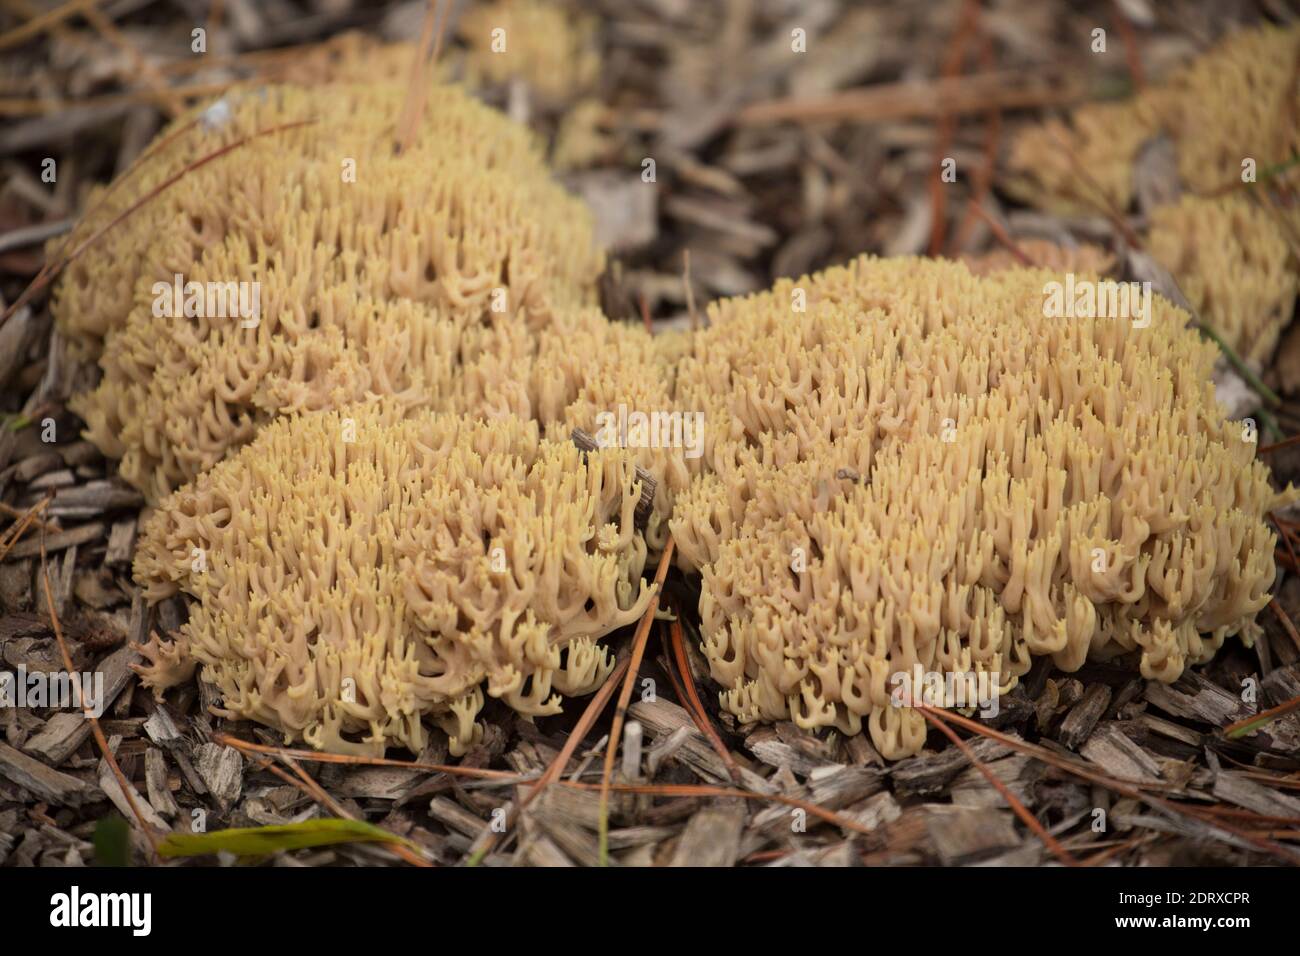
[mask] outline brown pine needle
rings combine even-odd
[[[1262,728],[1273,721],[1290,713],[1300,708],[1300,695],[1279,705],[1233,723],[1223,728],[1223,732],[1230,740],[1246,736]]]
[[[739,783],[741,778],[739,765],[730,751],[725,745],[709,717],[698,694],[686,649],[682,624],[679,616],[670,623],[671,644],[677,669],[681,676],[683,687],[687,697],[683,702],[699,730],[705,735],[726,766],[733,781]]]
[[[447,0],[429,0],[429,6],[424,19],[420,41],[412,66],[407,93],[397,127],[398,133],[396,152],[400,154],[407,150],[415,138],[428,94],[427,78],[429,69],[436,61],[440,50],[450,4]]]
[[[281,757],[294,772],[292,776],[277,765],[268,757],[255,756],[251,759],[259,769],[267,770],[298,790],[339,818],[355,820],[355,816],[349,813],[340,805],[312,778],[291,758]],[[401,842],[379,844],[381,848],[385,849],[413,865],[421,867],[433,867],[430,861]]]
[[[1170,814],[1184,817],[1219,829],[1249,843],[1263,851],[1293,864],[1300,864],[1300,856],[1283,847],[1223,822],[1195,805],[1182,804],[1159,797],[1149,791],[1174,791],[1178,789],[1170,784],[1122,781],[1101,771],[1095,771],[1077,761],[1066,759],[1046,748],[1009,736],[959,714],[943,711],[942,718],[975,733],[998,741],[1019,753],[1034,757],[1062,771],[1100,785],[1110,790],[1159,808]]]
[[[94,6],[98,0],[66,0],[68,1],[29,20],[25,23],[5,33],[0,36],[0,51],[24,43],[59,25],[64,21]]]
[[[28,509],[19,509],[0,500],[0,513],[17,520],[23,520],[30,514],[38,513],[45,508],[51,499],[47,496]],[[46,521],[34,518],[35,525],[47,531],[56,532],[62,530],[59,525],[57,519]],[[3,541],[3,536],[0,536],[0,541]]]
[[[150,844],[156,860],[158,849],[158,835],[144,817],[135,799],[133,788],[122,771],[108,743],[98,719],[91,711],[85,709],[80,682],[71,678],[75,673],[71,657],[54,603],[48,572],[47,558],[42,540],[41,559],[42,582],[51,623],[64,665],[74,692],[75,706],[80,709],[91,727],[92,733],[103,757],[108,764],[141,830]]]
[[[990,215],[979,202],[972,198],[967,208],[987,225],[995,239],[1002,245],[1023,265],[1033,267],[1037,264],[1018,246],[1007,232],[1004,226]]]
[[[930,181],[931,211],[931,232],[928,255],[937,256],[942,252],[947,224],[946,217],[947,196],[943,179],[943,163],[949,152],[957,123],[946,103],[941,103],[932,175]],[[969,39],[979,31],[980,0],[964,0],[956,27],[949,42],[941,72],[941,79],[950,83],[958,79]]]
[[[608,865],[608,800],[610,780],[627,710],[642,661],[651,626],[654,620],[675,546],[674,539],[669,535],[652,584],[653,593],[649,604],[639,623],[634,636],[630,661],[622,684],[607,743],[601,784],[599,814],[599,858],[602,866]]]
[[[1300,634],[1290,617],[1274,599],[1270,599],[1269,606],[1282,624],[1294,644],[1300,651]],[[1288,538],[1288,546],[1293,562],[1295,562],[1295,552],[1290,550],[1290,543]]]
[[[835,826],[865,835],[873,835],[874,830],[809,801],[776,793],[761,793],[741,788],[732,788],[712,785],[680,784],[630,784],[610,783],[608,789],[614,792],[678,798],[714,797],[743,799],[764,802],[774,802],[803,810],[807,813]],[[606,785],[562,780],[559,785],[588,791],[601,790]]]
[[[1295,445],[1300,443],[1300,435],[1296,435],[1274,443],[1262,446],[1258,450],[1258,454],[1267,454],[1277,450]]]
[[[947,736],[1000,794],[1019,818],[1064,865],[1078,867],[1079,861],[1066,850],[1042,825],[1010,790],[951,728],[938,717],[936,709],[917,703],[914,708],[929,722]]]
[[[100,11],[94,3],[88,3],[83,10],[84,16],[98,34],[130,59],[134,71],[142,77],[164,111],[173,119],[184,110],[184,103],[168,86],[166,81],[156,68],[104,13]],[[129,75],[121,79],[129,80]]]
[[[35,523],[44,528],[46,523],[39,521],[37,516],[47,508],[52,498],[48,495],[20,515],[15,523],[0,536],[0,562],[4,559],[29,527]]]
[[[654,334],[654,327],[650,312],[649,301],[643,288],[639,294],[639,308],[643,326],[646,332],[652,335]]]
[[[668,676],[674,691],[675,698],[686,708],[687,695],[673,663],[673,654],[668,631],[661,629],[660,634],[663,653],[662,664]]]
[[[1141,251],[1145,248],[1140,238],[1124,217],[1123,210],[1117,208],[1114,199],[1104,190],[1096,179],[1083,164],[1058,129],[1049,128],[1058,147],[1065,155],[1075,175],[1093,190],[1094,196],[1100,200],[1100,205],[1091,203],[1120,233],[1131,248]]]
[[[615,687],[627,668],[628,659],[623,658],[591,700],[566,740],[564,747],[516,806],[512,805],[507,813],[505,832],[510,830],[519,812],[526,807],[552,783],[557,782],[568,762],[612,697]],[[485,827],[476,842],[479,846],[466,860],[467,866],[476,866],[496,845],[498,834],[490,825]]]
[[[351,814],[340,804],[292,758],[283,758],[285,762],[302,782],[305,789],[318,802],[336,816],[347,819],[356,819],[355,815]],[[417,867],[432,868],[432,862],[402,842],[380,844],[382,848]]]
[[[1269,517],[1278,529],[1291,561],[1293,567],[1300,566],[1300,558],[1298,558],[1293,546],[1290,526],[1282,521],[1274,514],[1270,512]],[[1275,612],[1282,616],[1280,612],[1280,608],[1276,608]]]
[[[990,191],[997,168],[1002,129],[1002,114],[995,104],[987,113],[982,166],[976,172],[974,180],[974,191],[953,241],[951,248],[958,254],[963,250],[974,226],[976,215],[970,204],[981,206]],[[983,32],[980,56],[981,68],[986,71],[994,67],[994,50],[992,37]]]
[[[399,768],[498,781],[502,783],[517,783],[525,779],[515,772],[488,769],[396,760],[387,758],[337,754],[271,746],[253,743],[221,732],[215,732],[210,736],[214,742],[237,749],[246,753],[303,761],[360,766],[377,766]]]
[[[1146,86],[1138,35],[1132,24],[1119,3],[1114,0],[1109,1],[1121,39],[1129,72],[1135,90],[1142,91]]]

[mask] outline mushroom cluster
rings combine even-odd
[[[1145,677],[1170,681],[1235,635],[1251,642],[1273,578],[1273,535],[1263,518],[1278,502],[1249,423],[1227,421],[1209,376],[1218,351],[1187,328],[1187,315],[1161,298],[1125,300],[1132,313],[1054,309],[1048,291],[1069,276],[1101,289],[1109,258],[1102,249],[1034,250],[1052,269],[1024,269],[992,256],[975,263],[867,258],[751,296],[712,303],[702,331],[661,335],[609,320],[594,306],[602,262],[585,208],[555,184],[530,135],[455,87],[435,84],[415,139],[396,151],[410,48],[388,50],[374,82],[362,82],[345,47],[327,90],[287,85],[230,95],[166,130],[126,177],[94,197],[73,243],[116,221],[113,243],[93,245],[63,276],[53,307],[62,333],[103,371],[99,386],[74,398],[92,439],[153,504],[133,569],[149,601],[188,595],[190,618],[171,639],[151,641],[142,675],[157,693],[203,669],[228,715],[253,719],[325,750],[376,753],[393,744],[421,750],[430,717],[461,754],[482,736],[475,718],[490,696],[528,717],[557,713],[563,696],[590,692],[613,666],[598,640],[643,615],[651,596],[643,572],[674,536],[679,568],[700,576],[703,649],[724,707],[741,721],[791,719],[803,727],[867,731],[886,758],[916,753],[925,741],[925,720],[895,693],[900,673],[977,676],[1002,695],[1040,655],[1071,671],[1085,660],[1136,652]],[[1236,337],[1259,336],[1255,316],[1280,325],[1297,286],[1285,253],[1248,202],[1230,196],[1187,199],[1152,216],[1151,245],[1184,277],[1189,298]],[[1148,135],[1148,115],[1177,116],[1176,90],[1198,90],[1195,70],[1119,116],[1080,114],[1064,135]],[[1128,169],[1090,163],[1098,193],[1075,200],[1129,203]],[[1271,70],[1287,32],[1250,40]],[[1043,189],[1064,188],[1048,165],[1037,168]],[[578,429],[595,439],[594,452],[573,443]]]
[[[1010,690],[1035,655],[1049,655],[1062,670],[1076,670],[1086,659],[1139,651],[1143,676],[1171,682],[1188,664],[1206,661],[1230,634],[1251,642],[1274,577],[1274,535],[1263,518],[1276,501],[1250,425],[1226,420],[1209,378],[1218,351],[1186,328],[1186,314],[1157,297],[1142,317],[1054,317],[1045,296],[1061,274],[1020,268],[978,278],[963,264],[938,260],[865,258],[757,295],[713,304],[709,324],[678,368],[677,402],[707,409],[706,471],[679,497],[671,527],[684,565],[702,574],[703,648],[725,708],[743,721],[791,719],[803,728],[834,726],[851,735],[866,726],[880,752],[891,759],[917,752],[925,740],[925,720],[894,695],[899,674],[985,675],[994,695]]]
[[[623,448],[655,481],[654,501],[643,532],[651,554],[658,555],[666,543],[675,494],[685,488],[703,463],[690,447],[692,438],[704,439],[702,426],[695,434],[687,421],[684,434],[673,431],[682,418],[672,399],[673,356],[667,349],[673,338],[653,336],[642,327],[610,321],[595,308],[562,313],[544,330],[530,337],[517,332],[518,344],[500,352],[486,352],[463,364],[439,407],[455,413],[479,417],[513,416],[538,422],[552,441],[569,440],[577,428],[602,445]],[[628,433],[627,420],[644,415],[644,434]],[[666,414],[676,416],[668,426],[655,427]]]
[[[1062,214],[1124,214],[1135,198],[1134,170],[1144,145],[1162,136],[1173,146],[1183,199],[1151,210],[1147,242],[1152,253],[1173,275],[1190,303],[1230,346],[1247,358],[1266,359],[1291,316],[1299,274],[1286,237],[1300,235],[1300,209],[1271,213],[1241,196],[1300,153],[1300,69],[1300,27],[1264,27],[1239,32],[1130,100],[1081,106],[1065,121],[1055,119],[1023,131],[1012,144],[1006,188],[1032,205]]]
[[[157,640],[146,647],[145,680],[158,691],[190,677],[197,662],[221,693],[224,713],[255,720],[330,752],[381,753],[389,743],[420,751],[426,739],[422,718],[429,715],[448,733],[454,753],[463,753],[483,732],[474,719],[488,694],[528,717],[558,713],[561,695],[587,694],[604,680],[613,662],[596,640],[641,616],[651,596],[642,574],[647,553],[633,516],[641,492],[632,459],[618,448],[584,453],[571,443],[543,440],[535,423],[511,417],[485,422],[427,411],[409,414],[393,399],[281,419],[264,428],[253,442],[173,494],[146,524],[133,569],[150,602],[181,592],[196,600],[175,642]]]
[[[1216,331],[1234,345],[1243,358],[1264,362],[1272,354],[1280,335],[1292,318],[1300,277],[1286,239],[1267,209],[1239,196],[1204,198],[1188,195],[1176,203],[1160,206],[1152,212],[1147,241],[1148,252],[1177,277],[1180,289],[1199,315],[1209,316]]]
[[[121,459],[120,473],[154,501],[210,468],[278,414],[339,406],[372,396],[393,395],[409,406],[426,405],[446,388],[455,369],[484,350],[500,355],[517,340],[508,327],[544,328],[560,310],[591,304],[603,264],[585,207],[555,184],[529,133],[453,86],[436,86],[416,139],[398,154],[394,147],[405,88],[395,83],[338,84],[323,92],[286,86],[229,96],[164,132],[130,175],[91,200],[92,211],[72,241],[94,232],[154,189],[165,188],[114,228],[112,243],[95,245],[63,275],[52,306],[60,329],[103,369],[98,387],[73,399],[93,441],[110,457]]]

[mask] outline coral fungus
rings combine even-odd
[[[1185,327],[1186,315],[1158,297],[1143,322],[1113,317],[1048,318],[1044,289],[1061,274],[1017,268],[980,279],[958,262],[862,259],[797,282],[782,280],[770,292],[711,305],[710,322],[678,369],[677,402],[708,409],[704,473],[679,497],[671,527],[684,565],[701,569],[703,647],[725,708],[744,721],[790,719],[806,728],[833,725],[850,734],[867,725],[877,747],[889,758],[917,752],[926,737],[922,716],[891,701],[891,680],[918,667],[929,673],[989,675],[1004,693],[1040,654],[1073,671],[1087,658],[1139,651],[1144,676],[1167,681],[1211,656],[1229,634],[1250,641],[1273,579],[1273,534],[1262,518],[1276,500],[1249,426],[1225,420],[1209,378],[1218,351]]]
[[[1289,323],[1296,300],[1298,277],[1286,239],[1268,212],[1245,199],[1232,196],[1205,199],[1188,196],[1176,204],[1159,207],[1152,213],[1148,244],[1151,254],[1172,272],[1191,306],[1245,357],[1263,361],[1272,353],[1282,329]]]
[[[164,501],[144,529],[134,571],[151,601],[182,591],[196,599],[176,643],[156,642],[144,649],[151,663],[140,671],[157,691],[185,677],[196,661],[221,692],[225,713],[256,720],[327,751],[380,753],[389,742],[419,751],[427,738],[420,718],[430,715],[449,733],[454,752],[463,752],[482,732],[473,721],[487,693],[529,717],[559,712],[560,696],[587,693],[602,682],[613,662],[595,641],[643,614],[651,594],[641,575],[647,552],[632,515],[640,492],[628,453],[615,449],[581,453],[572,443],[541,440],[536,424],[509,417],[488,424],[428,411],[407,416],[393,399],[353,407],[282,418],[263,429],[256,440]]]
[[[562,309],[590,303],[604,261],[592,238],[589,212],[553,182],[528,132],[453,87],[433,87],[430,106],[411,147],[396,155],[394,143],[404,86],[338,84],[320,92],[285,86],[230,96],[165,131],[133,175],[95,197],[77,235],[88,235],[182,169],[190,171],[113,228],[113,243],[93,245],[63,276],[53,307],[60,327],[85,354],[100,354],[103,382],[74,402],[97,446],[121,462],[120,473],[154,500],[215,464],[278,413],[338,406],[373,395],[398,395],[408,406],[425,403],[447,386],[452,370],[487,347],[499,350],[509,325],[541,329]],[[235,288],[256,293],[237,300],[254,308],[230,314]],[[240,147],[201,166],[195,162],[237,142]],[[202,290],[224,292],[218,308]]]

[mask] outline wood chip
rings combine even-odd
[[[706,807],[694,814],[680,837],[669,865],[675,867],[728,867],[734,865],[737,859],[746,812],[740,801],[726,800]]]
[[[44,546],[48,554],[98,540],[104,536],[105,525],[97,521],[61,531],[44,534]],[[6,560],[36,557],[41,553],[42,542],[39,533],[34,535],[29,532],[28,536],[14,547],[7,556]]]
[[[1159,764],[1143,749],[1119,729],[1118,722],[1110,721],[1098,727],[1083,746],[1080,752],[1085,759],[1100,766],[1109,774],[1122,780],[1133,782],[1156,782],[1161,777]]]
[[[477,838],[485,829],[485,821],[471,813],[455,801],[442,796],[435,796],[429,804],[429,813],[431,817],[449,828],[471,838]]]
[[[695,727],[686,710],[660,697],[653,702],[639,701],[632,704],[628,711],[631,718],[641,722],[648,732],[652,741],[672,734],[680,729],[687,730],[684,739],[675,756],[709,783],[731,783],[727,767],[703,735]]]
[[[1079,745],[1088,738],[1112,699],[1112,690],[1108,685],[1101,683],[1093,683],[1088,687],[1083,697],[1069,712],[1061,723],[1057,735],[1058,741],[1064,746],[1072,750],[1077,750]]]
[[[228,809],[236,803],[242,790],[242,776],[243,762],[238,750],[213,743],[204,743],[194,749],[194,767],[212,795],[224,809]]]
[[[48,509],[50,516],[80,519],[96,517],[107,512],[124,509],[139,509],[144,503],[143,497],[137,490],[120,486],[110,481],[101,480],[74,487],[59,490]]]
[[[78,807],[103,798],[104,794],[97,788],[77,778],[54,769],[0,741],[0,775],[22,787],[46,802],[61,806]]]
[[[1213,795],[1222,800],[1266,816],[1289,818],[1300,818],[1300,799],[1252,780],[1243,773],[1232,771],[1221,771],[1215,775]]]
[[[1145,697],[1152,705],[1169,714],[1221,727],[1251,715],[1250,709],[1239,697],[1213,683],[1196,671],[1187,671],[1172,685],[1152,681],[1146,686]]]
[[[848,806],[882,790],[884,786],[884,773],[874,768],[832,766],[812,771],[809,777],[812,801],[826,809],[835,810]]]
[[[162,750],[156,747],[149,747],[145,752],[145,767],[146,787],[149,803],[160,816],[169,819],[175,819],[180,811],[168,787],[166,761]]]
[[[636,172],[600,170],[571,177],[571,183],[593,213],[595,238],[599,245],[613,253],[624,253],[652,243],[658,235],[657,189],[654,183],[644,183]]]
[[[91,724],[80,711],[66,711],[57,713],[47,721],[45,727],[28,741],[23,749],[53,766],[60,766],[91,734]],[[115,651],[103,660],[96,669],[96,674],[102,674],[103,696],[102,707],[106,710],[116,699],[135,674],[129,666],[141,660],[140,655],[129,647],[124,646]]]
[[[995,855],[1020,846],[1022,841],[1016,832],[1009,812],[987,808],[972,808],[941,805],[927,805],[926,827],[931,842],[941,862],[945,865],[959,865]]]
[[[897,795],[921,795],[939,792],[960,773],[970,766],[970,762],[962,752],[954,747],[938,753],[927,753],[900,762],[893,767],[891,774]],[[1010,748],[996,740],[982,738],[971,743],[970,748],[977,758],[986,763],[1011,753]]]
[[[104,559],[105,565],[112,567],[122,567],[130,564],[134,553],[138,524],[134,517],[117,522],[112,526]]]
[[[143,798],[129,780],[126,785],[130,795],[130,802],[124,794],[122,786],[106,760],[102,758],[99,763],[98,775],[100,787],[108,798],[126,819],[131,820],[135,819],[135,812],[132,807],[132,801],[145,821],[157,829],[165,831],[170,829],[168,825],[150,803]],[[110,749],[115,745],[110,740]]]

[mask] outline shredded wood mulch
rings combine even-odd
[[[210,687],[194,683],[157,702],[136,681],[132,643],[179,628],[188,613],[180,598],[147,608],[129,573],[143,500],[80,434],[65,399],[92,372],[66,357],[41,295],[0,324],[0,671],[15,674],[73,669],[102,677],[105,710],[97,720],[39,703],[0,710],[0,866],[92,864],[97,828],[115,814],[130,821],[135,862],[153,862],[161,835],[342,817],[374,823],[409,843],[355,843],[279,852],[263,862],[286,866],[359,865],[1223,865],[1300,863],[1300,587],[1296,522],[1278,515],[1280,582],[1253,650],[1232,641],[1215,660],[1171,685],[1144,682],[1124,660],[1061,674],[1042,659],[988,720],[928,709],[930,744],[920,756],[888,764],[865,736],[809,735],[788,723],[742,727],[720,711],[696,644],[691,583],[668,574],[659,616],[611,637],[620,667],[598,693],[534,724],[490,701],[484,741],[452,766],[440,732],[424,753],[375,762],[288,749],[265,727],[213,717]],[[1009,237],[1043,236],[1124,245],[1106,219],[1065,222],[1017,208],[997,191],[997,164],[1009,130],[1082,100],[1121,94],[1210,43],[1233,23],[1296,18],[1295,4],[1196,1],[904,3],[842,0],[573,0],[567,5],[595,16],[602,59],[589,146],[565,178],[594,208],[611,257],[603,304],[611,316],[668,327],[690,324],[704,303],[841,261],[861,252],[961,254],[1002,248]],[[0,4],[0,309],[15,301],[43,265],[43,242],[69,230],[88,187],[124,169],[175,110],[241,79],[264,76],[351,29],[390,39],[417,39],[427,5],[336,0],[230,0],[214,5],[120,0],[85,19],[72,4]],[[555,146],[576,103],[545,102],[514,86],[483,92]],[[1261,377],[1284,394],[1275,418],[1287,435],[1300,430],[1300,404],[1271,367]],[[1266,448],[1280,480],[1300,480],[1300,445]],[[1098,25],[1112,32],[1112,55],[1091,56],[1086,40]],[[941,186],[933,172],[945,155],[970,173]],[[188,40],[197,25],[209,30],[209,54],[197,63]],[[806,29],[812,55],[788,56],[792,28]],[[655,159],[657,188],[642,189],[643,158]],[[1294,335],[1280,347],[1277,363],[1296,362]],[[57,182],[41,181],[44,159],[57,161]],[[456,70],[458,44],[449,40],[443,61]],[[232,862],[223,854],[168,864]]]

